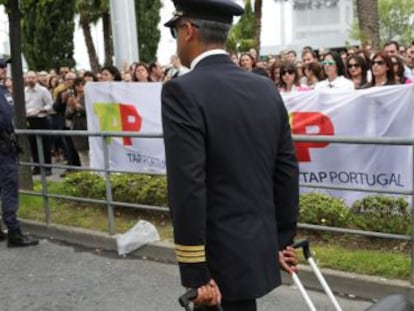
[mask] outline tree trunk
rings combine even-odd
[[[23,76],[21,54],[22,56],[21,45],[21,17],[19,7],[19,0],[8,0],[7,5],[9,12],[9,27],[10,31],[9,35],[12,63],[13,94],[15,106],[15,123],[17,129],[26,129],[26,119],[25,100]],[[21,166],[19,169],[19,182],[20,188],[28,190],[33,189],[33,181],[30,166]],[[19,136],[19,143],[23,150],[23,154],[19,155],[19,159],[24,162],[30,162],[30,150],[27,136]]]
[[[257,56],[259,59],[260,55],[260,49],[261,43],[260,36],[261,38],[262,18],[262,0],[255,0],[254,6],[255,18],[255,36]]]
[[[112,35],[110,16],[110,14],[108,13],[104,13],[102,14],[103,26],[104,42],[105,56],[105,63],[104,61],[105,66],[112,65],[113,65],[113,57],[114,53]]]
[[[362,44],[370,44],[374,49],[378,49],[380,44],[379,29],[379,21],[378,4],[378,0],[357,0],[357,9],[361,36],[361,40]]]
[[[90,25],[89,21],[85,19],[81,18],[80,22],[83,32],[87,49],[91,68],[94,72],[98,72],[100,68],[99,62],[96,51],[91,34]]]

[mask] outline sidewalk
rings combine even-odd
[[[393,293],[399,293],[404,295],[414,302],[414,287],[407,282],[399,280],[392,280],[371,276],[367,276],[348,273],[327,269],[323,269],[322,272],[328,283],[335,293],[351,297],[357,297],[365,299],[376,300]],[[21,220],[22,226],[24,230],[37,236],[61,241],[90,248],[103,249],[116,252],[116,238],[105,233],[60,225],[48,225],[33,221]],[[160,241],[143,247],[128,256],[131,257],[144,258],[167,263],[176,263],[174,250],[172,242],[166,241]],[[300,271],[299,275],[305,286],[310,289],[321,290],[322,289],[313,273],[308,266],[300,266]],[[287,284],[291,284],[290,278],[284,273],[283,283]]]

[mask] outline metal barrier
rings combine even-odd
[[[132,137],[162,139],[162,134],[156,133],[142,134],[134,132],[103,132],[56,130],[16,130],[16,135],[36,135],[36,141],[38,149],[39,163],[27,162],[19,162],[23,166],[31,166],[36,165],[40,167],[41,175],[42,192],[26,191],[22,190],[18,191],[23,194],[43,197],[44,208],[45,212],[45,222],[50,224],[50,211],[49,198],[64,199],[87,203],[104,204],[107,206],[109,232],[112,236],[115,232],[114,225],[114,214],[113,205],[139,209],[167,212],[169,207],[152,206],[115,201],[113,200],[112,191],[112,187],[110,177],[111,173],[132,173],[124,171],[110,169],[109,164],[109,154],[107,141],[109,137]],[[45,164],[44,159],[42,141],[41,136],[78,136],[101,137],[103,146],[104,164],[104,168],[101,169],[63,165]],[[45,168],[54,168],[71,169],[100,172],[104,174],[106,186],[106,200],[101,200],[54,194],[48,194],[47,179],[45,172]],[[374,137],[345,137],[323,136],[293,135],[294,142],[323,142],[339,144],[383,145],[406,146],[412,146],[412,186],[410,191],[404,191],[377,189],[367,189],[355,187],[311,185],[307,184],[300,184],[301,187],[325,189],[338,190],[345,190],[378,193],[407,195],[414,196],[414,143],[414,138],[390,137],[384,137],[380,138]],[[411,201],[411,223],[412,229],[411,236],[359,230],[354,230],[342,228],[313,225],[299,223],[299,228],[311,230],[334,232],[341,233],[380,238],[402,240],[411,240],[411,284],[414,285],[414,197]]]

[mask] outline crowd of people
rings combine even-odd
[[[369,44],[363,48],[352,47],[338,52],[331,50],[326,51],[322,49],[316,50],[310,47],[304,47],[299,57],[295,50],[285,50],[276,56],[270,55],[259,58],[255,49],[240,55],[229,55],[234,63],[247,71],[267,77],[272,80],[276,88],[283,94],[293,93],[328,88],[359,89],[377,86],[412,83],[414,70],[414,42],[408,47],[400,46],[398,42],[392,41],[385,44],[383,50],[374,51]],[[84,85],[88,82],[107,82],[111,81],[138,82],[165,82],[187,73],[189,69],[182,65],[178,56],[172,55],[168,65],[163,66],[157,62],[149,64],[138,62],[118,68],[114,66],[105,66],[98,72],[80,70],[75,71],[68,67],[61,67],[58,73],[54,70],[36,72],[30,71],[25,74],[25,90],[27,125],[29,129],[80,130],[87,130],[84,94]],[[43,136],[42,141],[45,163],[62,162],[72,166],[81,166],[88,158],[88,141],[86,136]],[[34,136],[29,138],[33,162],[39,163],[36,140]],[[5,85],[12,93],[12,81],[7,77]],[[33,175],[40,174],[40,168],[36,165],[33,170]],[[51,168],[46,168],[46,175],[51,175]]]

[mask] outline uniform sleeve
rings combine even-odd
[[[276,210],[276,219],[278,232],[279,246],[281,250],[287,246],[293,243],[293,240],[296,234],[299,199],[299,172],[297,160],[295,154],[287,112],[282,100],[279,95],[279,108],[281,124],[281,129],[275,166],[274,179],[274,194]]]
[[[207,267],[205,251],[206,231],[206,200],[204,123],[199,109],[176,81],[172,80],[164,85],[162,92],[162,116],[168,180],[168,200],[174,228],[174,235],[176,250],[176,255],[180,270],[182,285],[189,288],[196,288],[208,282],[211,278]]]

